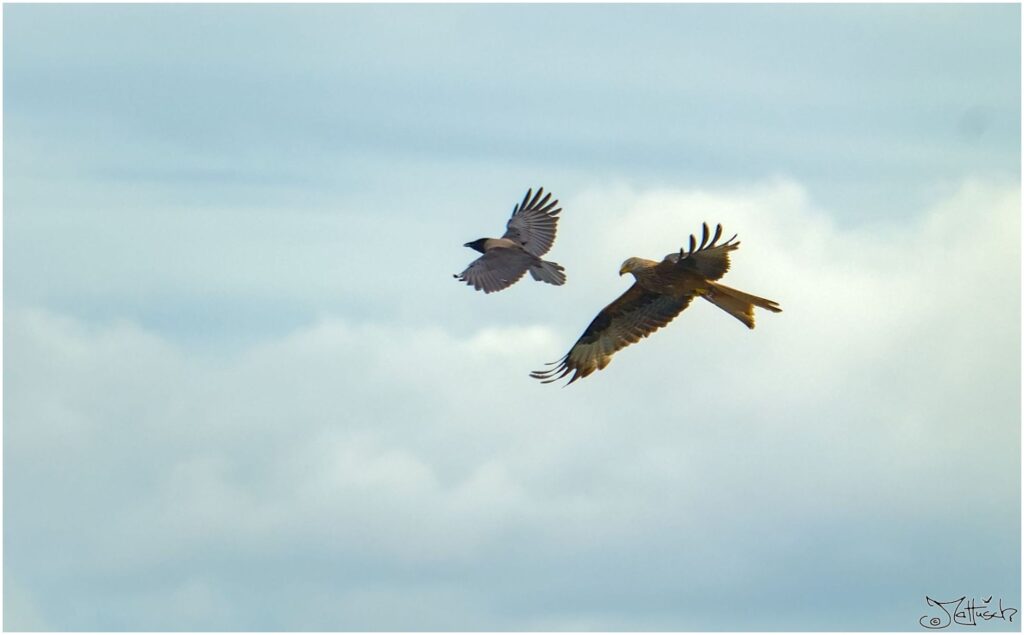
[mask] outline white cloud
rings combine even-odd
[[[215,628],[245,626],[295,628],[541,628],[569,624],[687,629],[768,579],[784,591],[826,573],[860,598],[873,597],[865,569],[895,558],[907,566],[891,582],[914,599],[931,590],[914,585],[934,569],[917,535],[956,494],[977,521],[937,532],[1007,542],[1019,498],[1019,209],[1018,187],[972,181],[915,220],[870,228],[838,227],[794,182],[780,181],[734,190],[640,191],[614,185],[564,197],[576,203],[564,219],[556,259],[570,267],[571,283],[556,294],[538,285],[500,298],[464,292],[457,307],[481,306],[477,327],[464,332],[444,322],[363,322],[336,314],[231,354],[209,354],[126,321],[92,325],[42,308],[8,310],[5,316],[6,581],[17,588],[23,611],[7,615],[9,630],[44,622],[50,628]],[[696,303],[663,331],[617,355],[610,367],[566,389],[537,385],[525,373],[564,353],[597,311],[628,285],[614,273],[627,255],[659,257],[678,248],[701,221],[720,222],[743,241],[725,283],[781,302],[784,314],[761,314],[753,332],[706,303]],[[493,326],[488,311],[541,298],[545,304],[515,325]],[[286,602],[241,615],[282,583],[306,598],[290,613]],[[134,599],[116,624],[107,612],[120,592]],[[683,599],[708,592],[722,595],[690,608]],[[197,619],[179,617],[184,605],[200,607]],[[613,598],[643,595],[619,607]],[[177,598],[162,610],[155,597]]]

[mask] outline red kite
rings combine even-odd
[[[729,270],[729,253],[739,247],[735,235],[720,245],[716,244],[722,233],[720,223],[709,243],[709,226],[704,222],[702,239],[698,247],[694,234],[690,236],[688,251],[684,248],[667,256],[660,262],[635,257],[627,259],[620,268],[620,275],[631,273],[636,280],[628,290],[599,313],[565,357],[549,364],[552,369],[532,372],[531,376],[548,384],[573,373],[567,385],[607,366],[615,352],[649,335],[670,322],[689,305],[693,298],[699,296],[721,308],[750,328],[754,328],[754,306],[776,312],[782,311],[776,302],[746,293],[715,282]]]

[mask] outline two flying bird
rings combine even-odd
[[[776,302],[737,290],[717,282],[729,269],[729,253],[740,247],[735,235],[719,244],[723,229],[719,223],[712,237],[705,222],[700,243],[691,233],[688,247],[657,261],[633,257],[623,262],[619,274],[631,274],[636,281],[626,292],[599,312],[568,353],[548,370],[531,372],[531,376],[545,383],[556,381],[572,373],[567,385],[607,366],[615,352],[649,335],[670,322],[698,296],[723,309],[749,328],[754,329],[754,307],[781,313]],[[483,253],[455,278],[487,293],[502,290],[522,278],[528,270],[535,280],[560,285],[565,283],[564,267],[539,258],[550,250],[555,238],[559,211],[558,202],[540,188],[534,196],[530,189],[520,204],[516,204],[502,238],[482,238],[464,245]]]

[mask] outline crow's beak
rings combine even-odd
[[[466,243],[465,242],[464,247],[471,248],[471,243]]]

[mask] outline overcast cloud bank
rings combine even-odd
[[[471,328],[455,328],[441,318],[401,323],[329,313],[291,332],[216,355],[129,320],[87,321],[36,305],[10,308],[5,315],[5,629],[490,629],[913,628],[925,608],[923,597],[979,592],[1019,600],[1020,201],[1018,184],[972,180],[912,220],[839,228],[796,182],[783,180],[729,189],[635,189],[623,184],[559,194],[572,203],[553,253],[571,275],[563,295],[520,285],[500,301],[539,304],[533,319],[494,325],[483,310]],[[526,373],[563,354],[597,311],[628,285],[614,273],[627,255],[659,257],[680,246],[704,219],[741,234],[727,284],[780,301],[784,314],[758,314],[758,328],[751,332],[709,304],[697,302],[664,330],[617,355],[609,368],[564,390],[531,382]],[[414,280],[459,311],[491,302],[432,272],[418,272]],[[406,274],[397,262],[377,272],[384,294]]]

